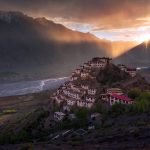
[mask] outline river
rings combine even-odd
[[[69,77],[62,77],[64,78],[48,79],[42,80],[30,81],[26,81],[11,83],[4,84],[0,84],[0,97],[13,96],[18,95],[22,95],[31,93],[35,93],[40,92],[46,90],[51,90],[57,88],[61,85],[67,81],[69,81]]]

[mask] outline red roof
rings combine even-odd
[[[129,102],[134,101],[128,97],[124,95],[111,94],[111,96],[112,96],[121,100],[124,101],[125,101]]]

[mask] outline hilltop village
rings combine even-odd
[[[63,85],[52,95],[51,99],[58,104],[63,104],[63,107],[67,108],[71,108],[73,106],[81,107],[85,107],[89,109],[93,107],[98,98],[99,99],[104,102],[111,106],[112,105],[118,102],[118,103],[127,104],[129,105],[134,103],[134,100],[128,97],[123,91],[123,90],[117,87],[111,88],[113,87],[104,88],[100,92],[99,87],[99,86],[97,82],[97,75],[109,66],[113,65],[110,58],[101,57],[103,58],[96,57],[98,58],[94,58],[81,66],[75,70],[72,74],[70,78],[70,81],[67,82]],[[134,78],[137,74],[137,70],[134,68],[129,68],[122,64],[120,64],[116,67],[118,68],[123,72],[127,74],[130,78]],[[55,112],[61,116],[65,115],[61,112]]]

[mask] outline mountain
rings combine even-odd
[[[114,41],[111,43],[112,49],[112,53],[113,57],[117,57],[126,52],[138,45],[138,43],[133,41]]]
[[[136,46],[128,51],[124,53],[116,58],[114,60],[115,63],[121,63],[125,64],[129,66],[136,67],[149,67],[150,65],[150,42],[144,42],[140,44],[141,45]]]
[[[37,77],[54,77],[58,76],[67,75],[77,66],[92,57],[99,56],[111,56],[111,52],[109,51],[111,48],[111,44],[105,40],[101,40],[97,38],[93,35],[89,33],[83,33],[75,31],[68,29],[61,24],[57,24],[44,18],[33,18],[23,14],[19,12],[8,12],[0,11],[0,71],[0,75],[10,74],[15,74],[24,76]]]

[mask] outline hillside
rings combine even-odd
[[[76,106],[79,107],[84,107],[88,109],[92,109],[98,102],[102,104],[103,102],[110,106],[114,104],[115,104],[115,98],[117,104],[119,98],[119,103],[124,104],[130,104],[134,103],[134,100],[127,97],[129,91],[133,89],[137,88],[142,91],[149,91],[150,89],[150,84],[139,74],[138,73],[136,69],[132,69],[127,67],[128,66],[123,66],[127,69],[122,70],[122,67],[115,65],[111,63],[111,59],[109,58],[101,57],[103,58],[96,57],[86,63],[85,63],[73,72],[70,78],[70,81],[67,82],[58,88],[51,98],[51,100],[55,103],[69,106],[70,107]],[[111,100],[113,99],[114,101]]]
[[[111,86],[115,83],[117,83],[124,80],[125,82],[128,78],[129,81],[131,79],[129,75],[129,74],[126,73],[122,71],[116,66],[112,64],[112,65],[107,66],[102,72],[101,70],[97,76],[97,80],[100,84],[104,85],[108,85],[106,86],[110,85]]]
[[[102,85],[107,87],[111,86],[112,87],[118,87],[126,91],[129,90],[136,88],[143,90],[148,91],[150,90],[150,85],[145,79],[144,77],[143,79],[143,74],[142,72],[138,72],[136,77],[132,78],[126,73],[120,70],[117,66],[113,65],[109,65],[111,66],[107,66],[103,71],[99,72],[99,74],[97,76],[97,80],[100,85],[101,88]]]
[[[149,42],[146,44],[145,42],[131,49],[127,52],[126,52],[120,56],[115,59],[114,60],[115,63],[121,63],[125,64],[129,66],[138,67],[149,67],[150,65],[150,42]]]
[[[89,33],[83,33],[70,30],[66,28],[60,24],[55,24],[55,23],[44,18],[38,18],[34,19],[19,12],[5,12],[1,11],[0,14],[0,69],[0,73],[5,74],[5,72],[12,72],[12,74],[35,77],[37,76],[42,77],[47,77],[67,75],[78,65],[92,57],[97,56],[102,56],[100,55],[106,56],[112,54],[107,50],[111,48],[109,42],[99,39]]]
[[[150,83],[150,67],[146,68],[144,68],[139,70],[139,71]]]

